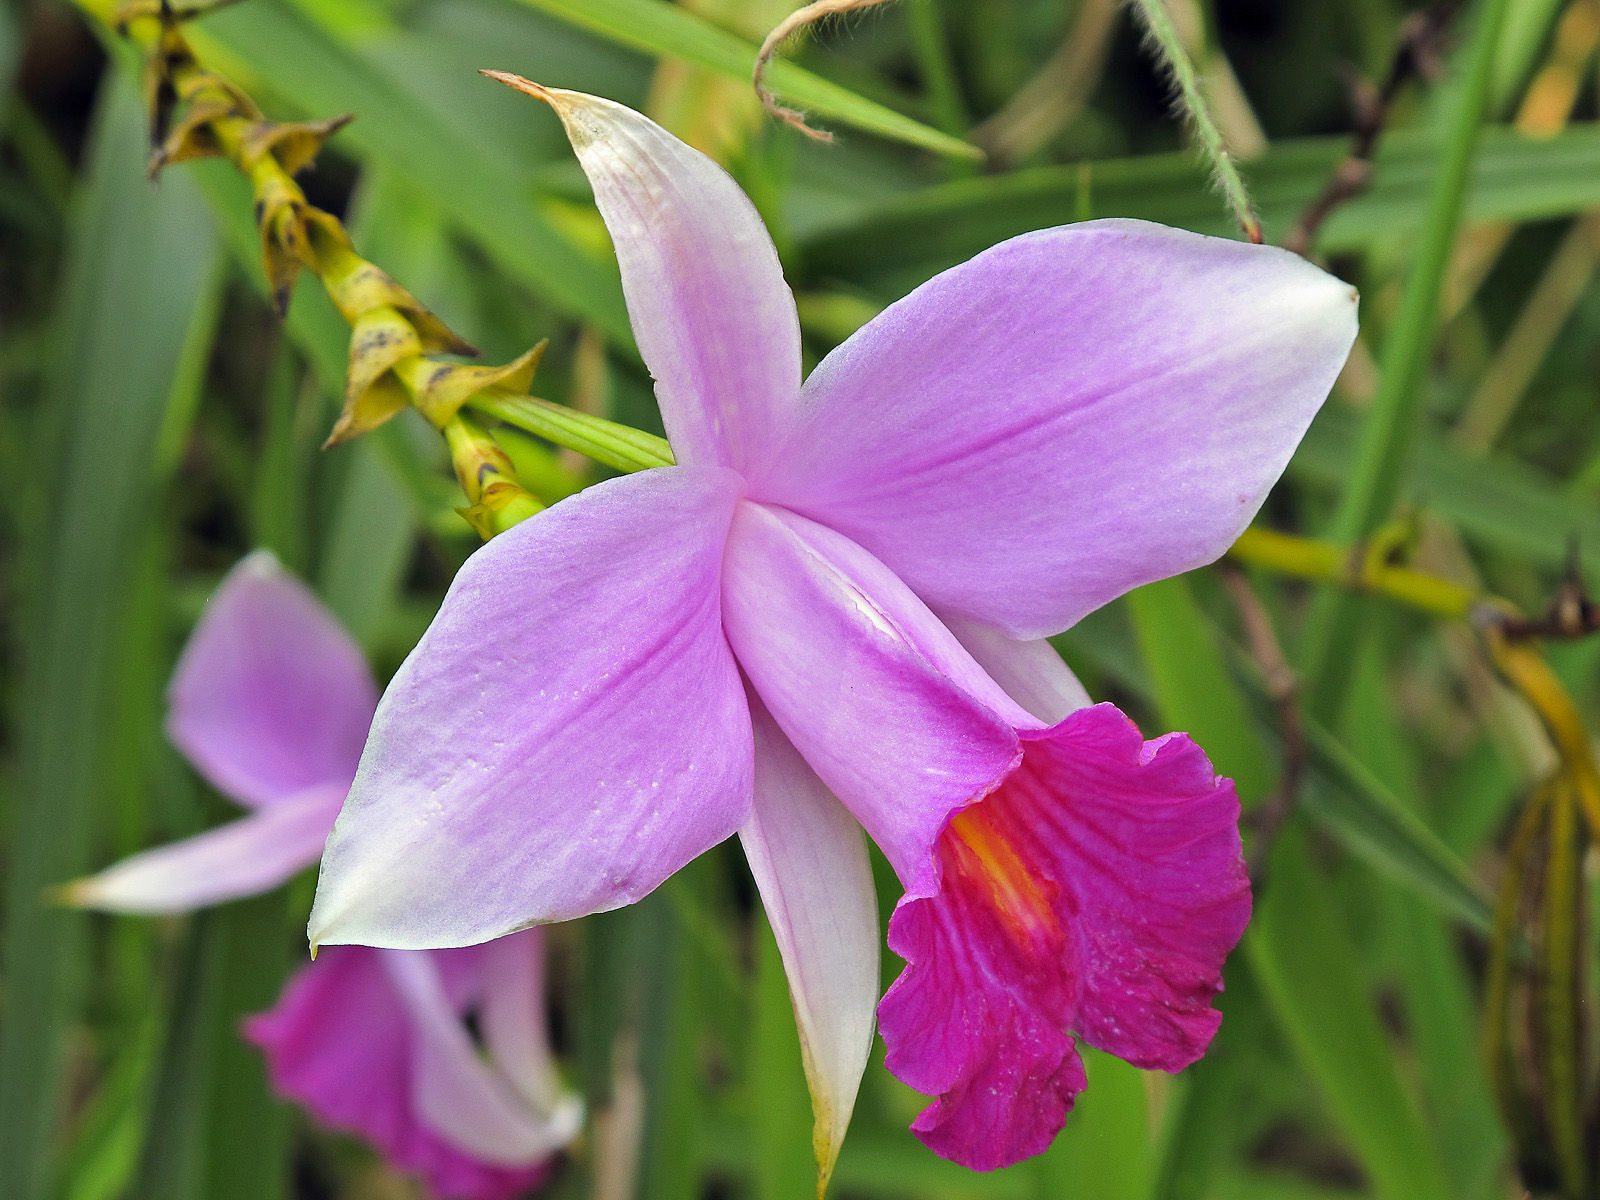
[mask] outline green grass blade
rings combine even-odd
[[[239,1025],[244,1016],[270,1008],[289,974],[284,931],[303,923],[304,909],[286,915],[283,892],[279,891],[229,905],[215,913],[208,930],[218,961],[217,990],[198,1022],[210,1041],[204,1051],[210,1068],[201,1128],[205,1130],[204,1187],[195,1197],[227,1197],[231,1200],[287,1200],[290,1193],[289,1108],[276,1100],[267,1082],[263,1055],[240,1036]]]
[[[862,281],[886,299],[1006,238],[1075,219],[1087,198],[1098,217],[1134,217],[1226,237],[1234,232],[1193,155],[1167,153],[1036,168],[936,184],[875,204],[861,204],[802,235],[800,249],[807,267],[819,274]],[[1579,123],[1548,139],[1532,139],[1506,126],[1485,130],[1465,198],[1467,219],[1531,221],[1576,214],[1600,205],[1600,126]],[[1346,254],[1368,249],[1380,241],[1417,235],[1427,194],[1441,167],[1443,150],[1436,135],[1425,129],[1398,129],[1384,135],[1369,190],[1335,212],[1321,230],[1315,247],[1322,254]],[[1349,145],[1344,136],[1284,140],[1250,163],[1251,190],[1269,241],[1280,239],[1318,193]]]
[[[1440,912],[1484,932],[1492,926],[1492,903],[1459,858],[1416,814],[1401,803],[1389,786],[1316,721],[1305,721],[1306,746],[1313,765],[1335,786],[1307,789],[1301,798],[1302,809],[1334,832],[1352,852],[1398,882],[1428,899]]]
[[[757,48],[700,17],[687,8],[654,0],[521,0],[527,4],[634,49],[653,55],[673,57],[741,81],[751,79]],[[817,114],[842,121],[869,132],[944,154],[964,158],[981,158],[981,152],[971,144],[883,106],[786,61],[778,59],[767,71],[767,82],[786,99]]]
[[[16,14],[10,4],[0,4],[0,95],[9,105],[13,82],[22,47],[21,37]]]
[[[1377,1200],[1454,1200],[1438,1150],[1396,1068],[1396,1059],[1378,1017],[1360,951],[1340,922],[1335,894],[1318,876],[1298,831],[1285,831],[1271,859],[1269,881],[1259,899],[1244,949],[1282,1029],[1360,1161]]]
[[[106,89],[91,146],[89,171],[56,315],[56,339],[46,421],[60,432],[64,456],[50,476],[49,524],[32,532],[30,577],[39,590],[29,598],[17,746],[20,802],[11,831],[4,939],[5,1009],[0,1038],[0,1196],[29,1200],[47,1187],[52,1129],[58,1108],[62,1043],[79,1019],[87,954],[84,916],[42,906],[41,891],[87,869],[92,809],[101,796],[107,731],[103,699],[114,683],[109,673],[120,605],[144,531],[157,517],[155,462],[183,351],[218,262],[203,201],[182,179],[155,190],[144,179],[145,130],[132,87],[116,79]]]
[[[1422,431],[1409,467],[1408,486],[1423,507],[1439,511],[1473,541],[1557,570],[1565,565],[1571,540],[1576,538],[1581,546],[1600,545],[1600,510],[1587,500],[1569,494],[1557,481],[1526,464],[1501,456],[1482,457],[1461,452],[1435,433]],[[1292,476],[1338,488],[1347,479],[1359,436],[1359,416],[1343,406],[1328,405],[1316,420],[1290,466]]]
[[[816,1200],[816,1167],[811,1144],[812,1112],[788,983],[776,941],[764,916],[757,916],[754,1027],[746,1067],[750,1083],[749,1108],[751,1129],[753,1190],[754,1200]]]
[[[1352,545],[1371,534],[1386,517],[1400,493],[1402,470],[1422,412],[1423,393],[1445,274],[1463,214],[1473,160],[1489,102],[1497,42],[1511,0],[1486,0],[1477,7],[1477,25],[1467,52],[1464,82],[1455,97],[1438,177],[1430,195],[1415,258],[1402,291],[1401,306],[1384,346],[1378,388],[1367,414],[1352,471],[1328,530],[1333,541]],[[1310,689],[1309,710],[1328,721],[1341,709],[1348,677],[1349,651],[1359,632],[1359,608],[1353,597],[1341,590],[1325,590],[1318,595],[1309,616],[1301,658]]]
[[[1357,951],[1339,921],[1335,896],[1313,869],[1296,830],[1282,832],[1242,949],[1284,1033],[1360,1161],[1379,1200],[1449,1200],[1446,1177],[1436,1149],[1396,1068],[1394,1056],[1378,1020]],[[1234,688],[1215,639],[1186,589],[1170,588],[1157,593],[1161,607],[1135,606],[1130,609],[1136,626],[1171,625],[1173,629],[1141,629],[1141,642],[1155,648],[1182,642],[1184,655],[1203,661],[1174,674],[1151,664],[1163,722],[1195,732],[1219,772],[1245,778],[1270,778],[1274,771],[1257,741],[1240,735],[1244,701],[1218,699]]]
[[[1043,1197],[1092,1196],[1099,1200],[1148,1200],[1155,1186],[1157,1162],[1153,1151],[1149,1094],[1144,1073],[1118,1059],[1081,1047],[1088,1083],[1073,1108],[1065,1127],[1045,1154],[1028,1164],[1038,1181],[1036,1195]],[[1171,1087],[1169,1083],[1155,1083],[1157,1087]]]
[[[1257,734],[1248,709],[1220,654],[1214,629],[1194,600],[1189,581],[1180,576],[1147,585],[1130,593],[1126,600],[1163,721],[1192,734],[1222,771],[1233,777],[1246,806],[1265,800],[1277,786],[1277,771]]]

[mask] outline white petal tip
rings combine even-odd
[[[279,559],[270,549],[258,548],[239,561],[230,573],[275,578],[282,577],[288,574]]]

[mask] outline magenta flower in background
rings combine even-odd
[[[908,966],[877,1009],[892,1072],[936,1098],[913,1127],[941,1155],[984,1169],[1043,1150],[1084,1084],[1076,1037],[1141,1066],[1177,1070],[1201,1055],[1219,1022],[1209,1004],[1250,911],[1232,790],[1184,734],[1148,741],[1111,705],[1093,706],[1044,639],[1130,588],[1216,559],[1251,519],[1326,395],[1355,335],[1354,291],[1289,253],[1128,221],[1096,221],[1019,236],[939,276],[864,326],[802,382],[799,322],[772,243],[751,204],[721,169],[630,109],[587,95],[526,85],[558,111],[592,185],[619,259],[632,321],[679,465],[604,482],[495,538],[464,565],[430,630],[385,693],[348,800],[328,844],[309,932],[314,943],[458,946],[636,901],[706,848],[738,831],[784,954],[817,1114],[820,1167],[831,1169],[870,1047],[878,975],[875,905],[861,828],[883,849],[904,887],[888,937]]]
[[[432,952],[341,947],[296,972],[274,1010],[246,1021],[246,1036],[264,1051],[273,1086],[330,1126],[358,1134],[445,1200],[511,1200],[544,1178],[550,1157],[576,1133],[581,1108],[559,1088],[545,1034],[541,934],[531,929],[485,945]],[[168,736],[213,784],[252,811],[242,819],[184,841],[143,853],[65,888],[66,899],[84,906],[131,913],[175,913],[269,890],[316,861],[351,781],[377,700],[377,691],[361,652],[315,598],[265,551],[242,560],[218,588],[180,659],[169,689]],[[487,1057],[480,1055],[463,1018],[477,1013]]]

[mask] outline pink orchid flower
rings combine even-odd
[[[542,942],[538,930],[530,930],[480,946],[431,952],[340,947],[294,974],[275,1009],[246,1021],[246,1036],[264,1051],[273,1086],[333,1127],[355,1132],[447,1200],[511,1200],[544,1179],[552,1156],[578,1129],[579,1105],[559,1091],[543,1021]],[[269,890],[316,861],[349,785],[377,703],[377,691],[362,653],[309,591],[262,551],[243,560],[219,587],[181,657],[169,690],[168,736],[213,784],[252,811],[244,818],[192,838],[135,856],[66,889],[69,900],[88,907],[135,913],[176,913]],[[477,1012],[488,1057],[481,1056],[463,1018]]]
[[[936,1099],[912,1127],[936,1152],[977,1168],[995,1168],[1047,1147],[1084,1082],[1075,1038],[1144,1066],[1176,1071],[1202,1054],[1220,1020],[1209,1004],[1250,911],[1233,788],[1184,734],[1148,741],[1111,705],[1093,706],[1044,639],[1132,587],[1215,560],[1249,522],[1329,390],[1355,336],[1355,292],[1293,254],[1120,219],[1021,235],[935,278],[867,324],[801,381],[800,325],[772,243],[753,206],[723,170],[637,113],[604,99],[527,84],[561,116],[613,239],[636,339],[652,375],[678,465],[606,481],[495,538],[464,565],[430,629],[382,698],[358,773],[327,848],[309,932],[313,942],[422,947],[462,945],[636,901],[705,849],[738,831],[785,958],[817,1114],[818,1159],[825,1178],[840,1144],[870,1045],[877,982],[876,909],[861,829],[881,847],[903,884],[888,942],[909,964],[877,1010],[893,1073]]]

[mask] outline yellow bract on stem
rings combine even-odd
[[[137,0],[120,8],[112,21],[125,34],[136,21],[156,21],[144,87],[155,149],[149,166],[152,176],[170,164],[208,157],[223,157],[250,183],[266,281],[279,316],[285,315],[293,287],[302,269],[315,274],[352,330],[343,406],[325,445],[333,445],[378,427],[406,408],[415,408],[443,434],[469,505],[459,511],[485,539],[539,510],[543,505],[517,479],[514,465],[486,428],[461,413],[470,402],[487,414],[516,411],[516,404],[548,405],[528,395],[545,342],[501,367],[467,364],[439,356],[477,356],[477,350],[382,269],[359,255],[339,218],[311,204],[294,178],[350,117],[299,123],[271,123],[247,94],[200,63],[180,31],[179,25],[218,6],[176,9],[164,0]],[[616,444],[628,470],[652,463],[631,452],[633,439],[649,436],[566,409],[566,419],[544,420],[536,432],[559,445],[600,448],[599,460],[617,466]]]
[[[468,507],[458,510],[486,540],[541,510],[542,504],[517,482],[511,459],[472,418],[457,414],[441,425],[459,482],[470,503]]]

